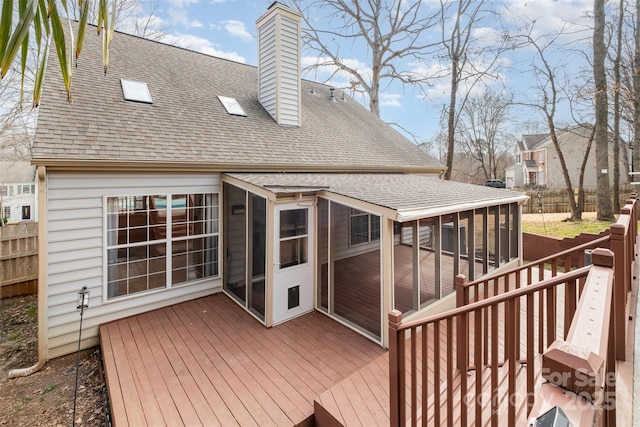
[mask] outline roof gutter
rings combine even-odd
[[[46,166],[48,171],[57,170],[73,171],[110,172],[134,171],[139,172],[182,172],[186,171],[193,172],[279,172],[303,173],[314,172],[341,173],[395,173],[428,174],[439,174],[443,173],[443,167],[435,166],[394,166],[372,165],[365,166],[361,165],[323,165],[301,164],[258,164],[248,165],[244,163],[216,163],[194,162],[160,162],[151,160],[147,161],[133,160],[78,160],[42,158],[38,159],[32,159],[31,164],[38,166]]]
[[[493,206],[501,204],[518,203],[526,201],[529,197],[523,194],[518,196],[475,202],[429,208],[413,209],[397,210],[396,222],[406,222],[426,218],[454,213],[457,212]]]

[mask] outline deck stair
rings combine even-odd
[[[361,426],[387,426],[389,422],[389,393],[388,370],[388,352],[319,395],[314,402],[314,417],[316,427]],[[448,425],[447,412],[447,387],[454,389],[452,403],[454,417],[452,425],[461,426],[460,404],[461,370],[454,369],[451,384],[446,378],[440,382],[438,400],[433,393],[428,396],[428,409],[426,426]],[[476,382],[479,377],[482,385],[480,399],[483,399],[482,426],[490,426],[491,366],[481,368],[479,376],[474,369],[464,372],[468,379],[466,397],[468,401],[476,399]],[[499,398],[498,411],[502,413],[507,411],[506,393],[508,376],[508,361],[498,369]],[[523,397],[526,393],[526,366],[518,363],[516,380],[518,391]],[[526,400],[522,399],[517,409],[517,418],[520,426],[526,422]],[[467,420],[472,420],[467,426],[476,426],[474,408],[471,404],[468,408]],[[540,385],[540,358],[536,358],[536,383]],[[416,418],[416,425],[423,425],[422,419],[423,413]],[[413,420],[407,419],[407,425],[411,425]],[[421,406],[421,399],[417,401]]]

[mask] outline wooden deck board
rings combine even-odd
[[[132,333],[129,324],[122,322],[119,326],[122,341],[129,358],[131,364],[131,368],[135,374],[134,379],[137,391],[140,401],[147,423],[153,425],[163,425],[164,423],[160,410],[160,406],[156,398],[154,389],[152,385],[143,360],[144,356],[140,354],[134,340],[132,340]]]
[[[224,294],[218,294],[101,325],[100,333],[114,425],[216,425],[263,426],[310,425],[314,410],[314,398],[386,352],[378,345],[320,313],[314,312],[272,328],[265,328]],[[351,394],[355,383],[347,388]],[[365,415],[366,423],[372,419]]]
[[[145,360],[145,368],[150,381],[154,384],[153,390],[159,405],[164,421],[168,425],[180,424],[182,421],[178,410],[167,386],[163,380],[162,374],[150,347],[143,332],[139,319],[132,319],[129,323],[132,332],[142,344],[142,347],[147,349],[147,357]]]

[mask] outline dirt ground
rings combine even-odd
[[[35,295],[0,300],[0,426],[71,426],[73,417],[73,404],[76,375],[76,353],[51,360],[39,371],[27,377],[7,379],[8,372],[12,369],[32,366],[37,360],[37,299]],[[78,387],[76,405],[76,426],[108,426],[106,415],[106,393],[104,386],[101,355],[98,347],[81,351],[78,375]]]

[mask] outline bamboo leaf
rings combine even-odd
[[[26,67],[28,59],[29,47],[29,31],[24,38],[22,43],[21,56],[21,75],[20,102],[21,106],[24,98],[24,93],[25,77]],[[27,5],[26,2],[28,0],[19,0],[19,9],[20,15],[23,15]]]
[[[37,8],[37,0],[27,0],[27,3],[24,14],[20,18],[12,35],[0,60],[0,78],[4,77],[8,71],[16,55],[18,50],[21,46],[24,39],[27,35],[33,22]]]
[[[4,57],[5,52],[7,47],[10,36],[10,32],[13,25],[13,0],[4,0],[3,2],[1,15],[0,16],[1,23],[0,28],[0,58]]]
[[[60,69],[67,92],[68,100],[71,103],[71,76],[69,72],[68,63],[66,53],[66,48],[65,35],[62,23],[56,7],[51,8],[51,23],[52,35],[55,43],[57,55],[60,63]]]
[[[81,1],[81,11],[79,23],[77,36],[75,56],[76,60],[76,67],[77,65],[77,60],[82,50],[84,39],[85,31],[87,26],[89,7],[89,0]]]
[[[42,55],[39,55],[39,62],[37,66],[36,74],[34,83],[33,104],[34,108],[38,106],[40,101],[45,74],[46,70],[46,66],[48,58],[49,49],[50,37],[47,36],[45,46],[42,52]]]
[[[98,35],[100,35],[104,25],[105,27],[106,25],[107,13],[108,8],[107,7],[107,0],[99,0],[98,7],[97,31]]]

